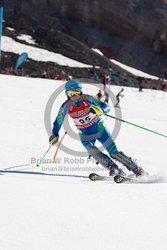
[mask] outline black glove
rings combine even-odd
[[[52,147],[53,146],[58,142],[59,136],[58,134],[52,134],[49,139],[49,143]]]

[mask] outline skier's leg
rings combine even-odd
[[[140,176],[146,173],[145,172],[145,171],[134,162],[131,157],[129,157],[122,152],[121,151],[116,153],[115,153],[111,155],[112,158],[122,163],[129,171],[133,171],[136,176]]]
[[[96,162],[100,163],[103,167],[107,168],[111,167],[118,168],[118,167],[107,154],[105,154],[98,149],[95,145],[95,140],[90,140],[92,141],[84,139],[84,136],[82,135],[80,135],[81,141],[83,145],[86,149],[89,155],[91,155],[96,161]]]
[[[111,135],[109,131],[104,125],[102,121],[100,123],[99,121],[98,128],[98,139],[100,142],[105,148],[108,151],[109,155],[110,155],[114,153],[118,152],[115,142],[113,140]]]
[[[112,158],[118,161],[124,165],[129,171],[131,171],[135,172],[137,168],[138,169],[139,168],[135,162],[133,161],[131,157],[129,157],[126,155],[121,151],[114,153],[110,155]]]
[[[109,154],[110,155],[111,155],[118,152],[115,142],[113,140],[111,135],[108,130],[104,127],[103,122],[100,122],[98,125],[98,135],[99,135],[98,139],[102,144],[108,152]],[[120,174],[124,175],[124,172],[119,168],[115,162],[113,162],[111,158],[108,158],[111,160],[108,163],[107,167],[110,171],[109,175]]]
[[[100,123],[99,124],[99,141],[101,142],[108,152],[111,158],[116,160],[117,161],[121,163],[130,171],[132,171],[137,175],[144,171],[133,161],[131,157],[126,156],[123,152],[117,150],[117,148],[108,129],[105,128],[102,122]]]

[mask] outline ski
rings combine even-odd
[[[114,176],[114,181],[118,184],[126,182],[134,182],[135,179],[133,178],[128,177],[119,175],[115,175],[117,176]]]
[[[95,173],[91,173],[89,176],[89,179],[93,181],[113,181],[118,184],[124,183],[131,184],[146,184],[157,183],[161,183],[165,181],[165,180],[164,176],[160,175],[144,175],[146,176],[136,178],[134,175],[124,176],[119,175],[111,176],[105,176],[99,175]]]
[[[133,178],[119,175],[111,176],[105,176],[99,175],[95,173],[92,173],[89,175],[89,179],[92,181],[115,181],[113,182],[120,184],[118,183],[129,182],[133,182],[134,179]]]
[[[113,177],[109,176],[105,176],[99,175],[95,173],[91,173],[89,176],[89,179],[92,181],[96,181],[109,180],[113,180]]]

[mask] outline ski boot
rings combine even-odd
[[[125,176],[125,174],[122,169],[118,168],[114,166],[110,166],[112,167],[109,167],[109,176],[111,176],[120,175]]]
[[[134,171],[134,173],[138,179],[138,177],[143,177],[148,175],[149,174],[145,172],[142,168],[138,168],[138,169]]]

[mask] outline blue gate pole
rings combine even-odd
[[[1,42],[2,34],[2,30],[3,16],[3,8],[4,7],[0,6],[0,71],[1,69]]]

